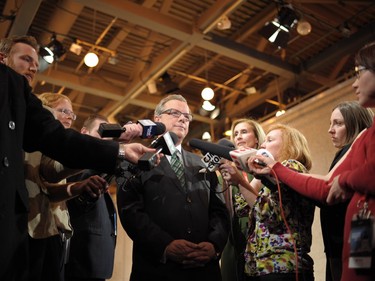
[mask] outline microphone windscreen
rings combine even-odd
[[[233,148],[234,150],[235,146],[230,140],[229,140],[225,138],[220,139],[217,143],[217,144],[229,147],[229,148]]]
[[[189,145],[194,148],[213,154],[226,159],[232,161],[232,159],[230,155],[230,151],[234,150],[234,148],[230,148],[226,146],[217,144],[210,143],[202,140],[196,139],[192,139],[189,141]]]
[[[159,135],[163,134],[166,130],[166,128],[164,124],[160,122],[155,122],[156,126],[155,130],[154,135]]]

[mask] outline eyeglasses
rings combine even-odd
[[[360,79],[360,75],[362,71],[367,70],[367,68],[363,66],[355,66],[355,74],[357,79]]]
[[[170,115],[176,118],[178,118],[182,115],[184,116],[187,121],[191,122],[193,118],[192,114],[188,113],[183,113],[178,110],[174,109],[167,109],[160,113],[161,114],[165,114]]]
[[[67,109],[54,109],[54,110],[59,112],[66,116],[71,117],[72,120],[76,120],[77,116],[74,114],[75,113]]]

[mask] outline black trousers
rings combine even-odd
[[[64,281],[64,270],[63,245],[62,240],[60,235],[56,235],[47,238],[39,239],[34,239],[29,236],[30,261],[29,274],[29,280],[32,281]]]

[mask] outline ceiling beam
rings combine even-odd
[[[23,2],[16,15],[16,17],[12,25],[9,33],[8,36],[17,35],[26,35],[37,12],[42,1],[43,0],[34,0],[32,1],[23,1]]]

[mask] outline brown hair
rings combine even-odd
[[[13,36],[6,38],[1,39],[0,42],[0,52],[6,55],[9,55],[13,47],[16,43],[23,43],[29,45],[33,48],[38,52],[39,50],[39,46],[35,38],[32,36],[22,35],[24,36]]]
[[[375,42],[371,42],[360,49],[356,55],[355,60],[356,65],[364,66],[366,69],[374,73],[375,73]]]
[[[267,133],[274,130],[280,130],[282,133],[282,146],[280,154],[280,159],[277,160],[281,162],[285,160],[293,159],[298,161],[305,166],[307,170],[310,170],[312,166],[311,156],[307,141],[303,134],[298,130],[287,125],[281,124],[273,124],[268,129]]]
[[[93,125],[96,120],[100,120],[104,122],[102,123],[108,123],[108,119],[105,117],[101,115],[97,114],[92,114],[85,120],[83,124],[83,128],[85,128],[89,131],[91,131],[93,129]]]
[[[370,108],[365,108],[360,105],[357,101],[347,101],[339,103],[336,107],[334,107],[332,111],[338,109],[341,113],[343,117],[347,133],[344,145],[351,144],[362,130],[371,127],[373,122],[374,114]]]
[[[183,102],[187,104],[187,100],[181,95],[177,94],[171,94],[173,95],[168,95],[168,96],[162,99],[156,107],[154,113],[155,116],[159,116],[164,110],[165,109],[164,106],[167,102],[173,100],[177,100]],[[189,109],[189,113],[191,113],[190,108]]]

